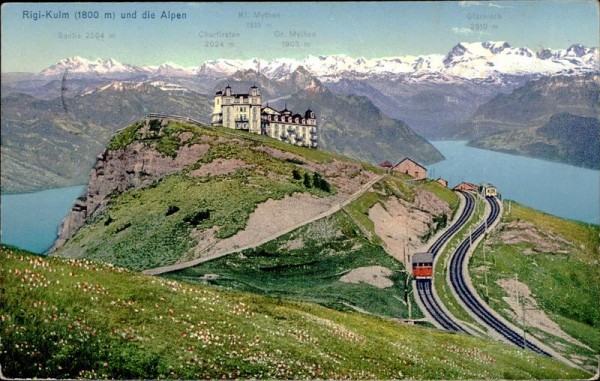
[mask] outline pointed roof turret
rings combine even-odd
[[[292,113],[291,111],[287,109],[287,103],[285,103],[284,110],[281,111],[281,114],[286,115],[291,115]]]

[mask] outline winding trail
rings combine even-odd
[[[379,175],[366,183],[357,191],[341,202],[337,202],[325,211],[308,219],[302,221],[290,227],[283,228],[272,235],[252,243],[248,245],[223,252],[215,252],[207,256],[198,258],[188,261],[146,270],[142,273],[149,275],[157,275],[180,270],[190,267],[218,258],[258,246],[273,240],[300,227],[328,216],[337,212],[347,205],[360,197],[376,183],[385,177],[385,175]]]

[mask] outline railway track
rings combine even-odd
[[[488,226],[491,226],[500,216],[500,206],[498,200],[494,197],[487,197],[486,199],[491,208],[491,212],[485,221],[475,229],[470,236],[463,240],[452,256],[450,263],[450,281],[452,286],[463,303],[471,313],[484,323],[510,342],[522,348],[525,348],[546,356],[552,357],[550,354],[522,336],[505,324],[490,312],[487,306],[478,299],[474,294],[475,291],[470,288],[465,277],[467,254],[473,242],[475,241],[486,232]]]
[[[416,282],[417,290],[417,294],[421,303],[425,308],[430,316],[444,329],[459,332],[468,333],[465,329],[456,322],[454,318],[447,313],[444,309],[433,291],[433,287],[432,280],[428,279],[418,279]],[[453,225],[449,228],[430,246],[429,250],[435,258],[444,245],[460,230],[469,219],[474,209],[475,204],[473,195],[465,192],[461,192],[465,199],[465,206],[459,217]]]

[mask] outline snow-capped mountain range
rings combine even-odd
[[[140,75],[148,77],[189,77],[198,76],[221,77],[231,75],[240,70],[258,70],[269,78],[276,79],[283,79],[301,65],[313,75],[326,82],[334,82],[342,78],[352,78],[356,79],[374,77],[399,76],[416,79],[425,78],[430,80],[441,79],[463,79],[467,80],[496,78],[504,76],[574,74],[584,72],[599,72],[599,48],[590,48],[580,45],[573,45],[567,49],[557,50],[544,49],[536,52],[528,48],[513,48],[506,42],[478,42],[476,43],[459,43],[446,55],[435,54],[420,56],[391,57],[367,59],[363,58],[353,58],[346,55],[316,56],[309,56],[301,60],[282,58],[270,60],[254,59],[245,60],[223,59],[207,61],[196,67],[186,67],[170,62],[157,66],[137,66],[120,63],[113,59],[88,60],[80,57],[72,57],[64,59],[42,71],[41,76],[62,76],[67,69],[70,76],[94,76],[106,78],[128,78]]]

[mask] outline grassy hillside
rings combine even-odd
[[[106,210],[86,223],[72,239],[58,251],[57,255],[69,257],[84,257],[104,260],[136,271],[174,263],[186,255],[199,241],[198,234],[214,227],[218,228],[214,235],[218,239],[228,238],[244,228],[250,214],[258,205],[270,199],[278,200],[297,192],[323,197],[337,193],[334,185],[327,191],[312,186],[307,187],[303,180],[304,173],[312,179],[316,173],[303,167],[304,160],[280,158],[252,148],[268,146],[284,149],[307,161],[322,163],[336,159],[340,160],[338,156],[317,150],[293,146],[264,137],[220,128],[204,128],[183,123],[169,122],[161,136],[156,138],[139,133],[144,123],[137,123],[122,131],[109,143],[108,150],[120,150],[139,140],[155,148],[161,154],[174,157],[184,145],[179,136],[187,134],[186,146],[197,144],[208,145],[208,151],[181,171],[154,181],[149,187],[135,188],[112,196]],[[193,172],[219,160],[235,160],[243,165],[228,172],[195,176]],[[299,179],[294,178],[294,171],[301,175]]]
[[[381,247],[370,242],[344,212],[339,212],[331,216],[302,227],[262,246],[215,260],[190,268],[166,275],[166,277],[191,282],[198,282],[278,297],[283,297],[312,302],[341,310],[349,310],[356,308],[378,315],[402,318],[408,316],[407,307],[403,302],[406,274],[403,266],[384,251]],[[382,289],[363,283],[346,283],[339,279],[354,269],[370,266],[382,266],[391,270],[393,285]],[[417,306],[413,305],[414,317],[422,317]]]
[[[5,375],[10,377],[103,378],[296,378],[343,378],[360,379],[423,378],[427,379],[504,378],[522,379],[539,378],[580,378],[586,375],[560,363],[497,342],[403,325],[363,314],[340,312],[304,303],[293,302],[139,275],[101,262],[38,257],[3,246],[0,250],[0,328],[2,333],[0,359]]]
[[[510,214],[505,211],[499,231],[492,233],[486,242],[486,257],[484,258],[482,244],[476,251],[469,265],[474,283],[480,294],[485,298],[485,272],[489,289],[489,304],[496,310],[513,320],[507,310],[512,310],[504,299],[508,294],[496,281],[501,280],[514,280],[516,274],[519,281],[527,285],[540,308],[567,333],[593,350],[588,350],[536,329],[530,321],[525,328],[531,333],[544,336],[546,341],[575,360],[592,366],[596,364],[595,354],[600,353],[600,309],[598,305],[600,298],[600,227],[558,218],[512,202]],[[526,316],[533,316],[534,312],[526,312]],[[515,324],[523,326],[520,318]],[[528,304],[527,308],[534,308]]]
[[[368,217],[369,209],[377,203],[382,203],[394,195],[408,202],[414,201],[416,188],[423,188],[446,200],[455,209],[459,199],[453,192],[432,181],[409,184],[403,174],[386,178],[373,186],[374,192],[367,192],[335,214],[302,227],[263,245],[166,275],[170,278],[191,282],[208,284],[273,296],[313,302],[340,310],[355,309],[377,315],[398,318],[409,318],[406,296],[406,273],[403,264],[384,251],[382,239],[376,234],[374,224]],[[379,275],[373,266],[379,266],[389,270],[388,280],[376,279]],[[421,318],[422,314],[412,299],[412,318]],[[343,277],[362,274],[355,282],[348,283]],[[436,233],[433,225],[428,237]]]

